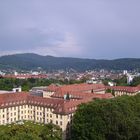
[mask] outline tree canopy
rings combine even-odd
[[[54,79],[36,79],[32,78],[28,79],[22,79],[6,78],[0,78],[0,90],[6,90],[10,91],[11,90],[15,87],[17,87],[21,86],[23,91],[29,91],[32,87],[41,86],[48,86],[53,83],[62,84],[72,84],[77,83],[81,83],[84,81],[78,81],[74,80],[66,81]]]
[[[74,116],[74,118],[72,128],[72,140],[140,140],[140,95],[137,95],[133,97],[124,96],[112,99],[106,100],[99,100],[93,101],[87,104],[81,104],[79,108]]]
[[[0,129],[1,130],[0,133],[0,140],[61,140],[62,138],[62,133],[61,129],[57,126],[52,124],[42,125],[44,126],[35,124],[27,123],[29,125],[15,125],[1,126]]]

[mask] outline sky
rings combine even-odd
[[[49,55],[61,57],[71,57],[86,58],[105,59],[128,58],[140,58],[140,0],[0,0],[0,55],[3,55],[19,53],[35,53],[43,55]]]

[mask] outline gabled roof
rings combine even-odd
[[[81,84],[76,84],[68,85],[58,86],[53,84],[49,86],[48,86],[47,90],[49,91],[53,91],[59,93],[66,92],[64,93],[71,92],[84,92],[93,90],[94,91],[98,91],[106,89],[104,88],[106,87],[102,84],[91,84],[83,83]]]
[[[71,100],[69,101],[61,99],[51,98],[45,98],[31,95],[25,92],[21,92],[23,93],[16,93],[4,94],[0,94],[0,108],[4,108],[13,106],[17,106],[26,104],[29,105],[40,106],[45,107],[52,108],[54,109],[54,113],[65,114],[73,113],[77,109],[77,105],[88,102],[94,99],[95,98],[99,98],[101,99],[106,98],[110,98],[112,97],[111,94],[93,94],[92,97],[90,93],[90,95],[85,97],[80,100]]]
[[[106,86],[106,89],[112,89],[110,90],[120,91],[133,93],[138,92],[140,91],[140,88],[136,87],[124,86]]]

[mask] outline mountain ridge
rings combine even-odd
[[[62,69],[64,70],[72,68],[78,71],[82,71],[96,69],[118,70],[122,70],[126,69],[127,70],[140,69],[140,58],[122,58],[109,60],[103,59],[96,59],[82,58],[64,57],[56,57],[48,55],[44,56],[38,54],[32,53],[23,53],[21,54],[14,54],[10,55],[0,56],[0,69],[13,69],[28,70],[32,70],[38,68],[36,67],[41,67],[45,70],[51,71],[54,70]]]

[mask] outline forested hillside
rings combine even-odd
[[[51,71],[54,70],[62,69],[64,70],[72,68],[78,71],[82,71],[96,69],[121,70],[127,69],[126,70],[140,69],[140,59],[128,58],[124,59],[108,60],[103,60],[89,59],[71,58],[58,57],[48,56],[43,56],[35,54],[29,53],[26,54],[21,54],[9,55],[0,57],[0,69],[14,69],[27,70],[31,70],[39,68],[37,67],[41,67],[45,70]]]

